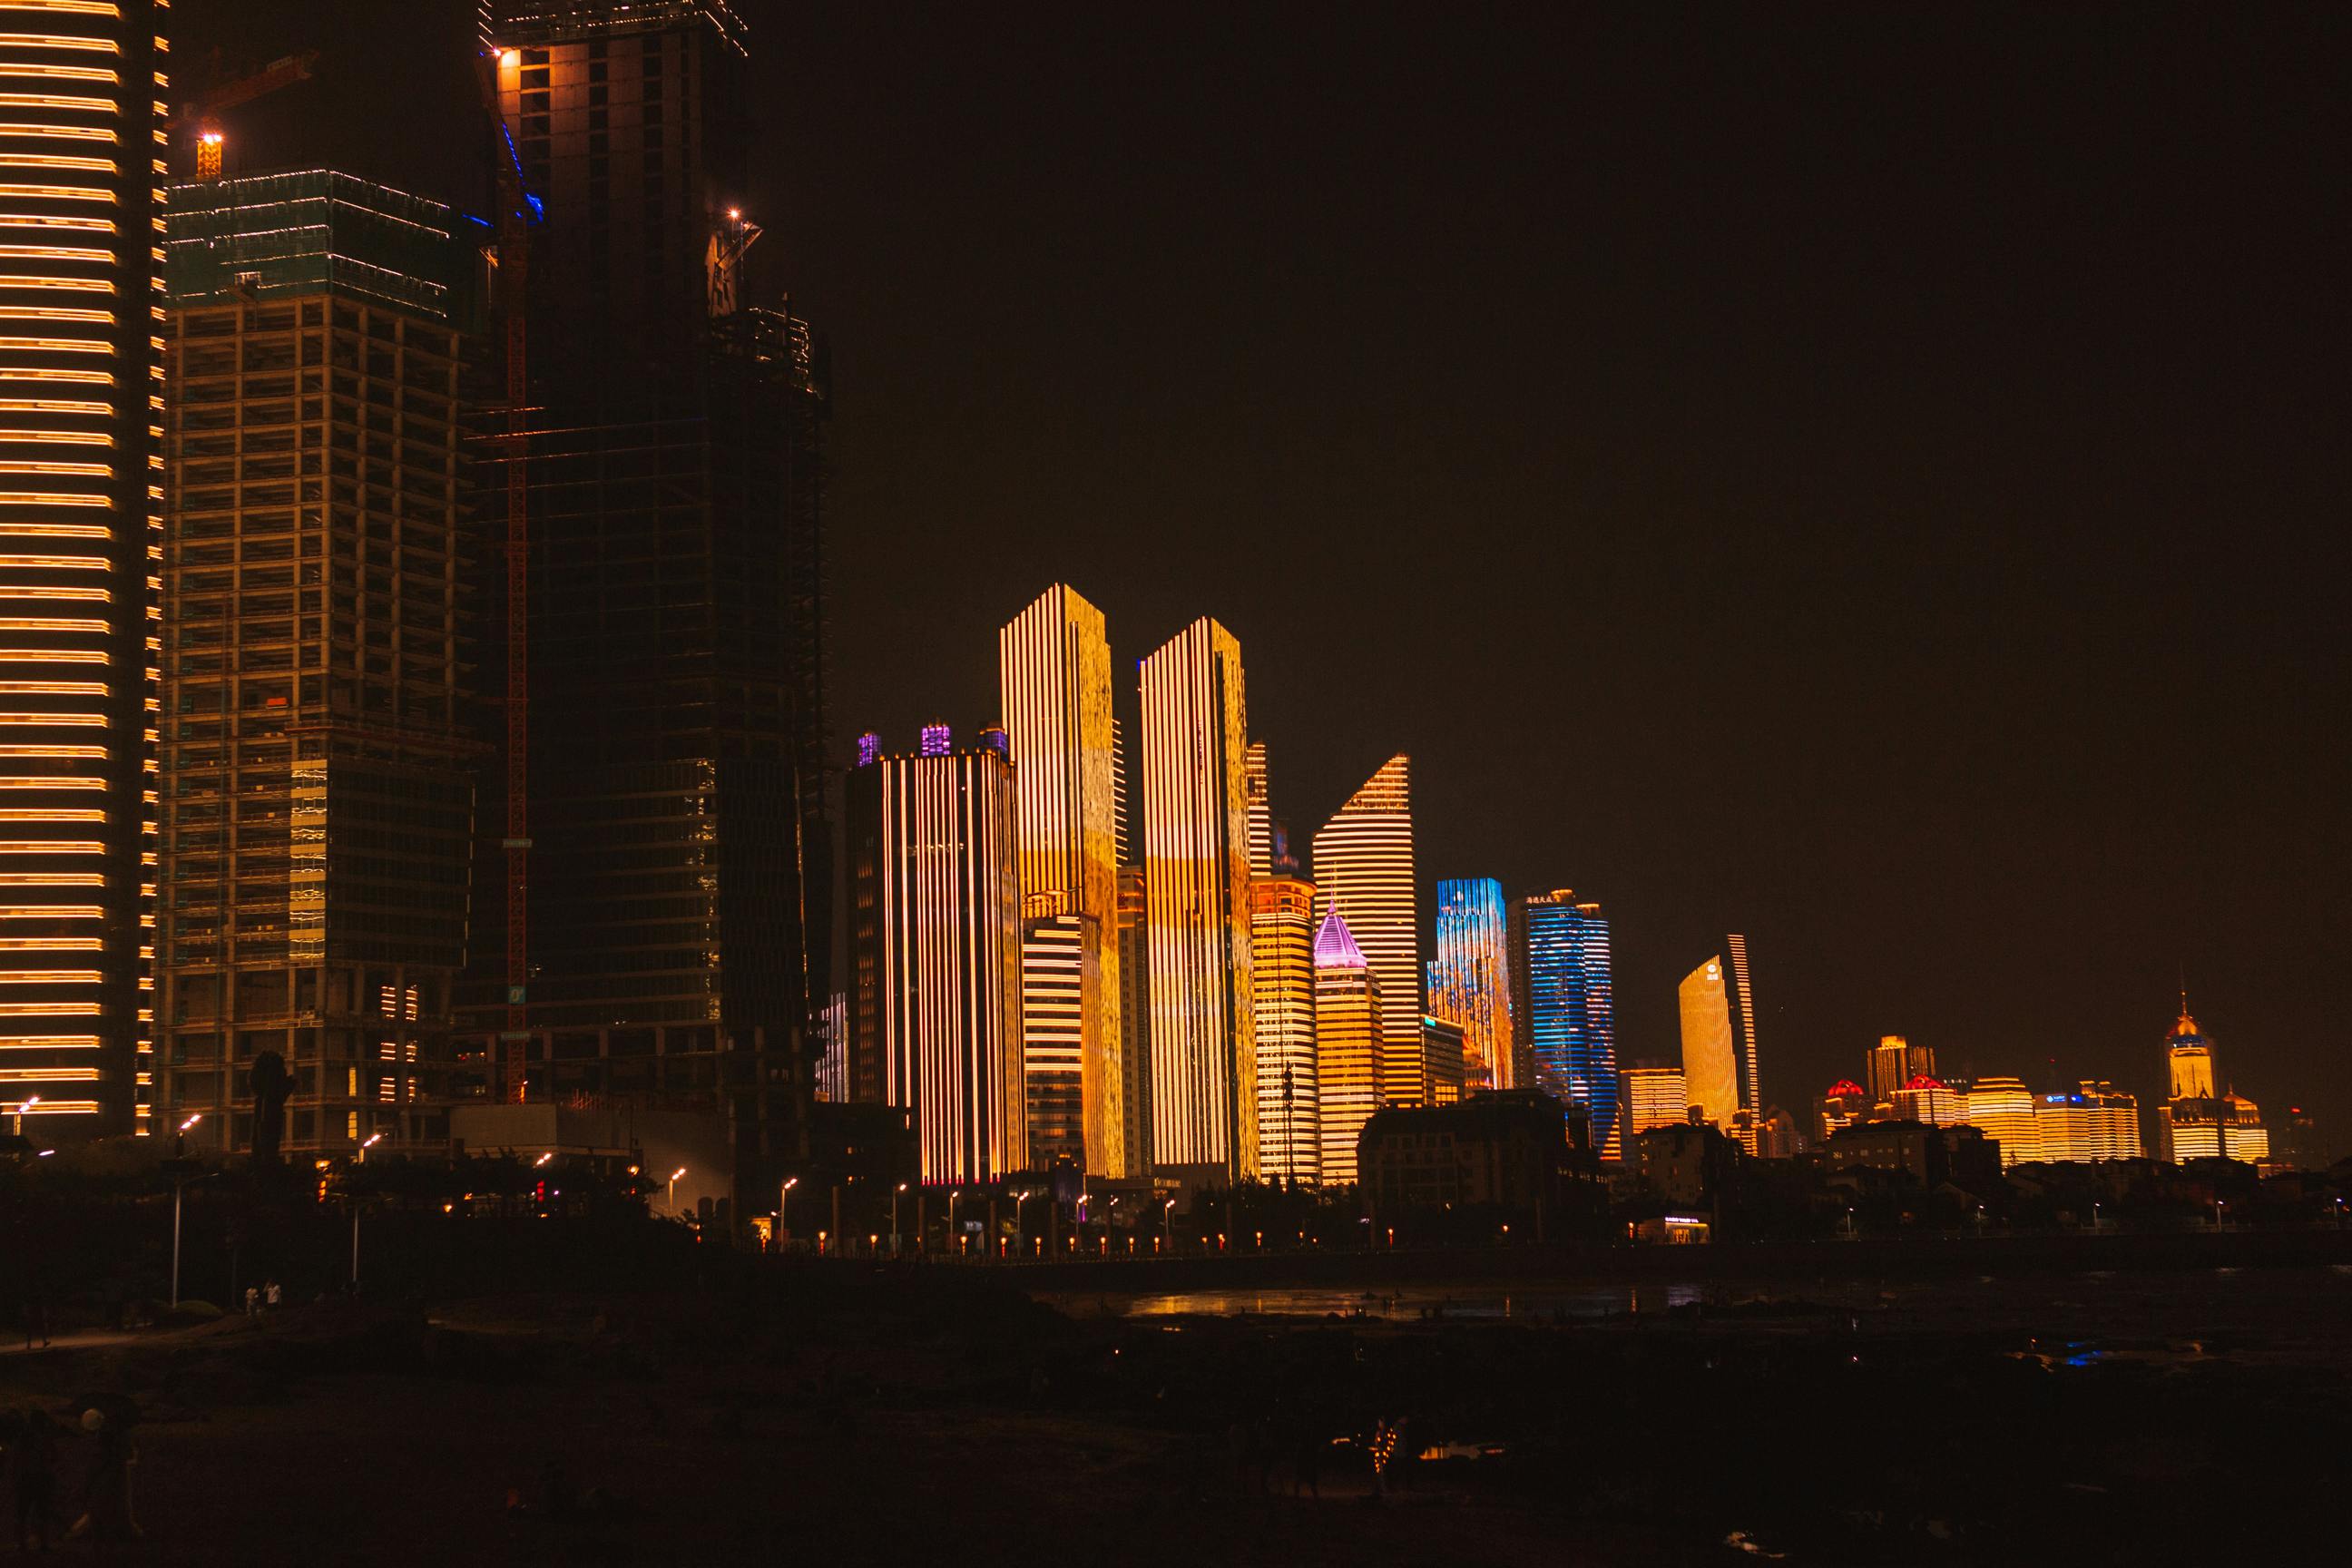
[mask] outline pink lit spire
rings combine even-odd
[[[1313,962],[1316,968],[1369,968],[1367,960],[1339,913],[1335,910],[1324,921],[1316,936],[1313,946]]]

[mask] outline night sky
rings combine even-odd
[[[835,727],[905,742],[935,714],[965,731],[994,718],[994,627],[1057,577],[1105,607],[1121,673],[1195,616],[1213,613],[1242,640],[1253,732],[1271,747],[1276,807],[1303,838],[1391,752],[1412,753],[1423,876],[1496,875],[1512,893],[1571,885],[1613,917],[1622,1054],[1675,1056],[1675,983],[1735,928],[1751,938],[1767,1099],[1800,1110],[1881,1032],[1906,1032],[1956,1070],[2111,1077],[2152,1100],[2181,967],[2226,1075],[2266,1110],[2315,1103],[2340,1144],[2352,1110],[2346,1069],[2347,582],[2346,12],[2280,7],[921,7],[739,2],[752,24],[772,141],[746,207],[769,226],[761,258],[835,351]],[[230,116],[234,169],[321,163],[478,203],[464,0],[324,8],[288,0],[183,0],[182,67],[324,47],[320,80]]]

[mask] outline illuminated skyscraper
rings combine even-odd
[[[1571,889],[1515,900],[1510,906],[1510,936],[1515,1026],[1525,1031],[1535,1089],[1587,1110],[1594,1152],[1605,1160],[1622,1158],[1622,1131],[1619,1115],[1609,925],[1597,902],[1578,902]]]
[[[1620,1070],[1620,1106],[1628,1136],[1654,1127],[1678,1124],[1687,1121],[1689,1103],[1684,1070],[1651,1062],[1637,1062]]]
[[[178,185],[170,201],[168,258],[171,428],[164,795],[172,812],[164,851],[160,1102],[172,1121],[203,1111],[195,1140],[208,1148],[251,1148],[250,1103],[236,1083],[262,1051],[276,1052],[294,1074],[281,1146],[291,1152],[342,1153],[381,1136],[379,1152],[446,1148],[454,988],[467,958],[475,786],[468,710],[478,699],[471,565],[478,547],[465,502],[464,364],[479,327],[479,228],[446,205],[323,170]]]
[[[1249,931],[1244,692],[1239,643],[1215,621],[1202,617],[1148,658],[1142,665],[1142,785],[1148,914],[1152,1157],[1155,1167],[1201,1179],[1231,1180],[1255,1175],[1258,1148],[1256,1079]]]
[[[145,0],[115,3],[7,7],[0,19],[0,160],[10,171],[0,199],[0,1098],[8,1112],[37,1098],[28,1113],[57,1132],[145,1133],[151,1117],[163,479],[162,264],[168,6]]]
[[[1979,1079],[1971,1087],[1968,1099],[1968,1121],[1999,1143],[2000,1156],[2003,1168],[2045,1159],[2036,1111],[2038,1097],[2020,1079],[2007,1075]]]
[[[2143,1151],[2137,1099],[2105,1081],[2083,1080],[2074,1092],[2040,1095],[2034,1110],[2039,1159],[2084,1163],[2141,1158]]]
[[[1461,1026],[1464,1031],[1465,1089],[1509,1089],[1515,1085],[1515,1036],[1509,978],[1507,924],[1500,884],[1493,879],[1444,879],[1437,884],[1434,955],[1429,963],[1429,1011],[1435,1016]]]
[[[1318,913],[1339,912],[1380,981],[1384,1036],[1383,1100],[1407,1106],[1422,1103],[1421,965],[1408,757],[1392,757],[1313,837],[1312,859]]]
[[[1465,1097],[1465,1033],[1459,1025],[1424,1014],[1422,1019],[1420,1101],[1424,1107],[1456,1104]]]
[[[1055,584],[999,631],[1001,708],[1013,764],[1021,887],[1024,900],[1053,900],[1057,920],[1075,922],[1056,929],[1080,944],[1079,967],[1091,975],[1075,1043],[1083,1137],[1072,1156],[1087,1171],[1114,1177],[1128,1173],[1117,921],[1118,807],[1109,653],[1103,614],[1072,589]],[[1057,1138],[1049,1141],[1052,1152],[1064,1152]]]
[[[2210,1099],[2215,1096],[2213,1041],[2202,1035],[2188,1008],[2184,991],[2179,1016],[2167,1037],[2168,1100]]]
[[[1321,1180],[1328,1185],[1358,1181],[1358,1141],[1362,1129],[1381,1102],[1381,1073],[1385,1030],[1379,977],[1351,935],[1344,918],[1335,911],[1322,918],[1313,944],[1316,1046],[1318,1082]]]
[[[850,773],[847,790],[851,889],[851,1069],[857,1097],[910,1109],[924,1183],[1000,1181],[1028,1165],[1022,1033],[1022,946],[1011,764],[1001,750],[984,746],[929,756],[883,755]]]
[[[1678,988],[1684,1079],[1687,1107],[1696,1108],[1701,1120],[1730,1132],[1739,1106],[1738,1067],[1723,959],[1718,954],[1706,961],[1683,979]]]
[[[1286,865],[1251,883],[1253,975],[1258,1082],[1259,1170],[1262,1177],[1314,1183],[1320,1180],[1318,1087],[1314,1005],[1316,973],[1314,959],[1313,887]]]
[[[1916,1077],[1935,1077],[1934,1053],[1930,1047],[1912,1046],[1904,1036],[1884,1036],[1868,1055],[1868,1089],[1874,1107],[1892,1107],[1895,1094]]]
[[[1937,1126],[1964,1124],[1969,1121],[1969,1095],[1923,1073],[1915,1077],[1892,1094],[1892,1105],[1895,1119],[1916,1121]]]
[[[1849,1079],[1843,1079],[1828,1088],[1816,1106],[1817,1131],[1823,1141],[1841,1128],[1859,1123],[1870,1119],[1874,1104],[1865,1089]]]

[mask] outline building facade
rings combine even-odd
[[[1935,1077],[1934,1053],[1930,1047],[1912,1046],[1903,1035],[1884,1036],[1867,1055],[1867,1088],[1874,1108],[1883,1108],[1891,1116],[1896,1092],[1916,1077]]]
[[[1430,1014],[1463,1027],[1465,1037],[1465,1082],[1468,1089],[1509,1089],[1517,1082],[1517,1053],[1509,978],[1507,921],[1500,883],[1492,879],[1441,879],[1437,885],[1433,954],[1428,966],[1428,1002]]]
[[[153,967],[158,799],[164,342],[160,334],[169,6],[152,0],[12,12],[0,34],[0,157],[14,170],[0,210],[0,1108],[51,1136],[146,1133],[152,1121]]]
[[[1343,918],[1335,911],[1321,918],[1313,946],[1315,1021],[1321,1178],[1328,1185],[1357,1182],[1359,1134],[1381,1103],[1381,1058],[1386,1036],[1379,977],[1352,937]]]
[[[1729,1132],[1741,1106],[1738,1056],[1736,1048],[1726,967],[1720,953],[1706,960],[1684,978],[1678,987],[1684,1080],[1687,1106],[1704,1121]]]
[[[1380,982],[1385,1039],[1383,1099],[1391,1104],[1422,1104],[1420,917],[1415,874],[1409,757],[1392,756],[1314,836],[1310,852],[1319,914],[1339,913]]]
[[[409,1152],[445,1146],[453,1092],[452,1009],[469,941],[474,790],[472,571],[478,547],[466,506],[465,364],[480,319],[478,232],[449,206],[323,170],[181,185],[173,191],[167,254],[170,363],[163,792],[171,814],[163,858],[161,1096],[170,1120],[203,1113],[193,1139],[203,1146],[244,1151],[255,1140],[247,1076],[271,1052],[293,1077],[280,1146],[293,1152],[348,1152],[372,1139]]]
[[[1011,763],[1000,749],[984,745],[929,755],[882,755],[851,771],[846,795],[851,882],[850,1068],[857,1098],[903,1108],[911,1115],[922,1182],[959,1184],[1000,1181],[1028,1167],[1026,1078],[1022,1045],[1022,935]]]
[[[1083,948],[1079,967],[1092,974],[1075,1046],[1082,1137],[1073,1157],[1088,1172],[1116,1177],[1129,1173],[1117,919],[1118,820],[1109,648],[1103,614],[1073,590],[1055,584],[999,631],[999,699],[1014,772],[1021,889],[1024,900],[1053,900]],[[1055,1152],[1066,1152],[1057,1135],[1047,1142]]]
[[[1320,1181],[1319,1079],[1318,1075],[1315,1014],[1314,887],[1286,869],[1252,881],[1251,889],[1254,1007],[1256,1045],[1260,1177],[1313,1184]]]
[[[1089,1017],[1098,1012],[1102,976],[1096,963],[1103,945],[1093,920],[1065,908],[1066,894],[1029,894],[1023,899],[1021,1034],[1029,1162],[1041,1170],[1065,1159],[1083,1171],[1091,1171],[1087,1147],[1084,1087]]]
[[[1688,1121],[1690,1105],[1684,1069],[1652,1062],[1636,1062],[1621,1069],[1619,1105],[1625,1131],[1629,1135],[1656,1127],[1680,1124]]]
[[[1727,969],[1732,989],[1732,1010],[1740,1059],[1740,1108],[1749,1113],[1748,1127],[1761,1128],[1767,1109],[1761,1094],[1759,1057],[1757,1041],[1757,1014],[1747,940],[1743,934],[1733,932],[1726,937]],[[1748,1145],[1750,1153],[1758,1152],[1752,1134]]]
[[[1816,1106],[1816,1129],[1819,1139],[1824,1142],[1842,1128],[1857,1124],[1870,1119],[1874,1111],[1874,1105],[1866,1089],[1850,1079],[1842,1079],[1826,1089]]]
[[[1609,924],[1597,902],[1578,900],[1570,889],[1514,900],[1510,907],[1510,950],[1515,1026],[1525,1032],[1534,1087],[1563,1103],[1582,1107],[1589,1120],[1593,1152],[1604,1161],[1622,1158]]]
[[[1150,1076],[1148,1048],[1150,1022],[1150,959],[1147,931],[1148,897],[1145,871],[1140,865],[1121,864],[1117,878],[1116,942],[1119,958],[1121,1080],[1127,1091],[1122,1104],[1123,1138],[1130,1176],[1147,1175],[1152,1167]]]
[[[1256,1174],[1258,1102],[1250,953],[1244,692],[1239,643],[1216,622],[1203,617],[1146,658],[1141,672],[1143,726],[1142,786],[1148,915],[1151,1145],[1154,1168],[1195,1180],[1231,1182]]]

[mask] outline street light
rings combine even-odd
[[[2095,1200],[2094,1205],[2094,1230],[2095,1235],[2100,1231],[2102,1223],[2101,1216],[2101,1204]]]
[[[366,1163],[367,1150],[382,1141],[384,1135],[380,1131],[364,1140],[359,1147],[357,1161],[361,1163]]]
[[[2215,1202],[2215,1222],[2217,1233],[2224,1228],[2224,1222],[2223,1212],[2227,1206],[2225,1201],[2218,1199]]]
[[[680,1166],[671,1173],[667,1179],[667,1207],[674,1217],[677,1213],[675,1195],[676,1182],[688,1173],[688,1167]]]
[[[790,1191],[797,1185],[799,1178],[794,1177],[784,1181],[780,1189],[780,1204],[778,1220],[779,1232],[785,1236],[789,1234],[788,1203]]]
[[[1031,1193],[1026,1190],[1020,1190],[1013,1194],[1015,1205],[1015,1235],[1013,1251],[1014,1255],[1025,1257],[1025,1230],[1024,1225],[1024,1206]]]
[[[192,1180],[208,1179],[218,1173],[215,1172],[193,1177],[183,1174],[175,1176],[171,1287],[171,1305],[175,1310],[179,1303],[183,1197],[184,1187]],[[193,1116],[180,1127],[183,1133],[200,1120],[200,1116]]]
[[[34,1095],[16,1104],[12,1111],[12,1134],[22,1137],[23,1132],[23,1120],[26,1113],[34,1106],[40,1102],[41,1096]]]
[[[960,1238],[957,1232],[955,1206],[961,1189],[951,1189],[947,1212],[947,1226],[950,1239],[957,1244],[957,1250],[960,1257],[961,1251]]]
[[[893,1238],[893,1257],[898,1256],[900,1252],[899,1211],[898,1203],[900,1195],[907,1192],[908,1184],[902,1182],[896,1185],[891,1200],[891,1232]]]
[[[1164,1201],[1163,1209],[1164,1247],[1166,1251],[1172,1255],[1172,1210],[1177,1201],[1173,1196]]]

